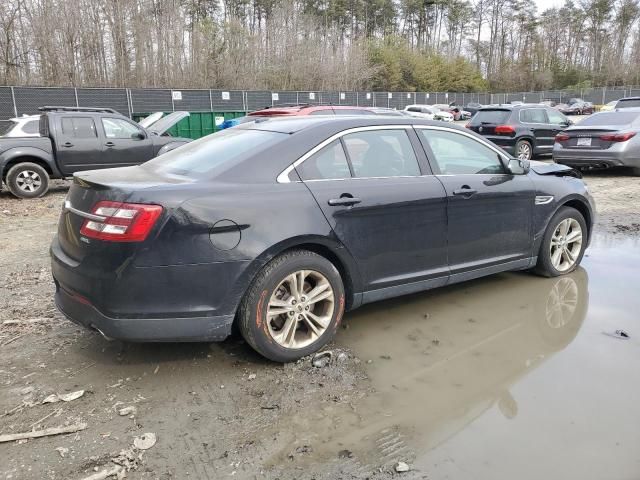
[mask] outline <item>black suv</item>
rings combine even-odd
[[[573,123],[564,115],[554,108],[539,104],[522,104],[520,105],[496,105],[483,107],[474,115],[466,127],[473,131],[482,135],[507,152],[521,159],[530,160],[534,155],[545,154],[551,154],[555,137],[558,133]]]

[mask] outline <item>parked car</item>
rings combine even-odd
[[[539,103],[542,105],[549,107],[554,107],[558,105],[555,101],[547,99],[546,99]]]
[[[595,108],[592,103],[588,102],[575,102],[571,104],[562,104],[555,106],[562,114],[567,115],[589,115],[595,113]]]
[[[501,105],[484,107],[477,112],[467,124],[467,128],[484,136],[507,152],[521,159],[530,160],[534,155],[551,154],[556,134],[571,125],[571,121],[556,109],[542,105],[529,104],[521,105]]]
[[[40,137],[39,128],[40,115],[25,115],[21,117],[11,118],[5,127],[0,128],[0,138],[29,137]]]
[[[597,113],[583,120],[578,124],[565,130],[556,136],[553,151],[553,160],[557,163],[568,165],[578,168],[593,168],[626,167],[631,169],[636,175],[640,175],[640,108],[627,108],[619,111]]]
[[[318,115],[375,115],[371,107],[352,106],[342,105],[328,105],[306,104],[282,104],[249,113],[247,117],[280,117],[295,116]]]
[[[482,109],[483,105],[479,103],[475,102],[469,102],[464,108],[464,110],[469,112],[472,117],[481,107]]]
[[[455,110],[459,107],[455,107],[454,103],[450,105],[447,104],[435,104],[431,106],[441,112],[449,113],[451,116],[451,120],[448,120],[448,118],[442,119],[445,121],[453,121],[458,119]]]
[[[571,105],[575,103],[584,103],[585,101],[581,98],[577,97],[579,98],[569,98],[569,99],[566,103],[566,104]]]
[[[591,237],[595,205],[578,173],[569,167],[514,159],[481,136],[457,126],[417,119],[379,116],[268,119],[227,129],[200,139],[139,166],[75,174],[51,249],[56,305],[67,317],[108,337],[132,341],[212,341],[227,338],[235,324],[248,343],[265,357],[281,362],[291,361],[319,350],[337,332],[344,312],[363,304],[509,270],[533,270],[545,276],[558,276],[576,269]]]
[[[449,122],[453,122],[453,116],[451,113],[442,111],[434,106],[426,105],[415,104],[406,106],[404,110],[413,117],[422,118],[430,120],[436,120]]]
[[[453,116],[455,121],[466,120],[470,119],[472,115],[469,111],[464,110],[460,107],[454,105],[449,107],[449,111]]]
[[[409,113],[403,110],[399,110],[391,108],[377,107],[372,108],[368,109],[378,115],[390,116],[401,117],[410,117]]]
[[[618,100],[615,105],[615,109],[637,108],[640,107],[640,97],[626,97]]]
[[[167,136],[166,132],[181,119],[188,116],[189,112],[174,112],[152,124],[148,129],[111,109],[100,108],[43,107],[39,129],[41,136],[37,138],[0,138],[0,169],[2,180],[14,196],[22,198],[32,198],[42,196],[47,192],[50,178],[68,178],[78,171],[108,168],[139,164],[191,141],[191,139]]]
[[[616,100],[612,101],[611,101],[602,106],[600,109],[601,112],[609,111],[613,111],[618,101]]]

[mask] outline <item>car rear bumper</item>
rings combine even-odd
[[[599,168],[622,167],[640,167],[640,158],[631,158],[624,155],[625,152],[588,151],[561,149],[554,148],[553,155],[554,162],[579,168]]]
[[[123,340],[141,342],[184,341],[223,341],[230,333],[236,309],[243,292],[235,289],[236,281],[246,266],[246,262],[220,262],[207,264],[149,267],[119,266],[114,274],[110,268],[98,270],[68,257],[55,237],[50,249],[52,273],[56,287],[55,300],[58,309],[74,323],[98,330],[108,337]]]
[[[226,315],[210,317],[166,318],[112,318],[105,315],[96,308],[85,298],[66,290],[56,281],[55,303],[58,309],[71,321],[81,326],[98,331],[108,338],[134,342],[171,342],[178,341],[182,342],[197,341],[221,341],[230,336],[234,315]]]

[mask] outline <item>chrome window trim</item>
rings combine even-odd
[[[356,127],[341,131],[331,136],[314,147],[282,171],[277,177],[277,183],[302,183],[299,181],[293,181],[288,177],[294,169],[310,157],[329,144],[345,135],[364,131],[381,130],[407,130],[413,128],[413,126],[403,124],[401,125],[381,125],[360,127]],[[325,179],[305,180],[308,181],[316,181],[320,180],[325,181],[332,180],[330,181],[360,178],[386,178],[384,177],[345,177],[347,178],[333,179]],[[396,177],[388,177],[391,178],[398,178]]]

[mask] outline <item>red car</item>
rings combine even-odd
[[[304,104],[300,105],[277,105],[249,113],[247,117],[256,116],[295,116],[318,115],[377,115],[373,110],[365,107],[338,105],[319,105]]]

